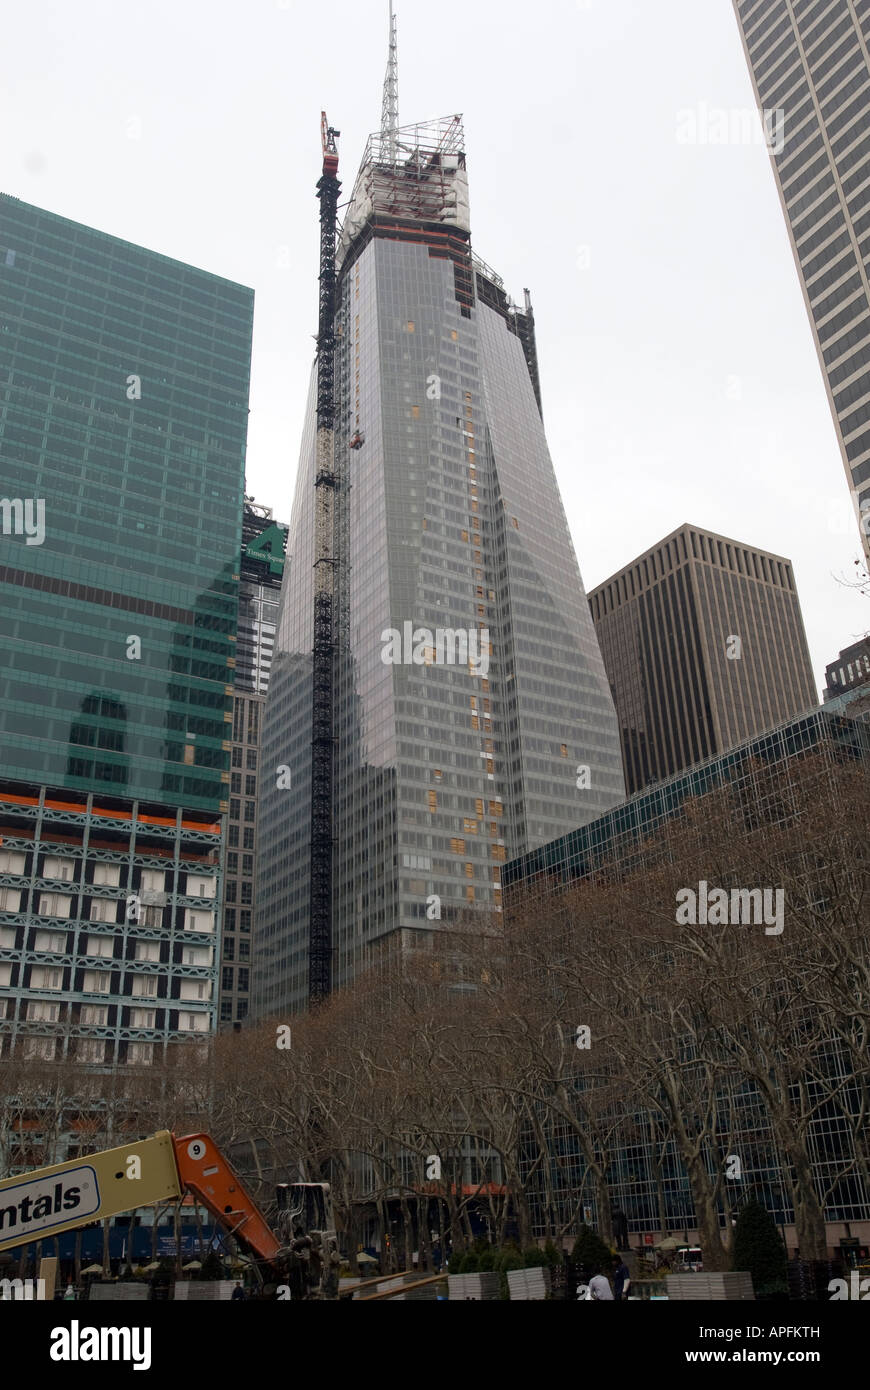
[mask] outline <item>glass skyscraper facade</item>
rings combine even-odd
[[[870,284],[867,267],[870,259],[870,10],[852,0],[733,0],[759,108],[765,113],[776,179],[850,487],[855,502],[865,554],[870,562]]]
[[[453,120],[399,131],[397,157],[372,137],[357,181],[341,239],[337,310],[335,763],[333,889],[333,985],[354,979],[387,946],[425,946],[426,934],[464,913],[501,911],[501,871],[506,860],[598,815],[624,797],[616,717],[543,430],[531,303],[518,310],[495,274],[471,254],[462,123]],[[316,424],[312,383],[288,545],[292,563],[286,579],[263,731],[257,938],[254,1007],[259,1014],[302,1006],[307,993],[315,447]]]
[[[38,545],[5,524],[0,541],[4,665],[0,721],[6,775],[89,791],[93,786],[216,813],[226,796],[226,721],[233,678],[253,294],[239,286],[4,196],[0,200],[0,269],[3,315],[0,327],[0,446],[5,497],[44,504],[44,539]]]
[[[857,687],[720,753],[706,758],[640,792],[599,818],[505,865],[506,911],[523,910],[526,895],[555,895],[583,881],[611,883],[615,874],[642,874],[645,864],[659,865],[657,835],[695,803],[719,788],[731,787],[762,816],[776,820],[781,802],[759,794],[758,769],[777,768],[785,781],[798,785],[806,774],[801,762],[808,753],[823,758],[833,781],[841,765],[870,757],[870,701]],[[697,1226],[688,1177],[674,1141],[657,1116],[630,1099],[609,1134],[608,1183],[612,1204],[625,1213],[631,1233],[693,1230]],[[729,1142],[734,1152],[747,1155],[745,1179],[779,1224],[791,1227],[795,1216],[786,1198],[785,1160],[763,1103],[724,1069],[717,1081],[717,1101],[733,1126]],[[828,1222],[866,1223],[870,1217],[870,1192],[861,1177],[849,1128],[833,1106],[818,1106],[809,1127],[809,1156]],[[554,1155],[549,1183],[541,1177],[539,1136],[530,1132],[524,1167],[535,1235],[542,1237],[552,1230],[554,1215],[568,1226],[576,1217],[579,1191],[595,1210],[597,1200],[574,1128],[560,1119],[551,1142]],[[855,1127],[859,1127],[860,1086],[856,1084],[852,1102]],[[844,1053],[834,1061],[838,1076],[845,1076],[849,1062]],[[861,1230],[844,1227],[844,1234],[858,1236]],[[794,1232],[788,1232],[789,1249],[793,1248]]]
[[[73,1055],[87,1061],[148,1060],[153,1043],[213,1028],[222,815],[227,812],[253,301],[249,289],[2,195],[0,201],[0,458],[2,469],[0,734],[4,748],[1,795],[0,1032],[37,1039],[39,1056]]]

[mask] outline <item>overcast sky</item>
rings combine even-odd
[[[586,587],[592,588],[686,520],[790,558],[794,564],[815,674],[870,626],[870,599],[844,588],[860,550],[857,527],[770,165],[763,143],[739,138],[752,93],[731,0],[398,0],[401,122],[464,112],[475,251],[503,276],[515,300],[528,285],[535,309],[545,424]],[[256,300],[248,469],[249,492],[289,520],[316,321],[321,108],[341,131],[341,173],[348,196],[368,133],[379,125],[388,31],[386,0],[151,0],[141,5],[109,0],[29,0],[4,10],[2,55],[0,189],[44,208],[254,287]]]

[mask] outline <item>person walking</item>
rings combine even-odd
[[[619,1256],[615,1261],[614,1278],[614,1293],[615,1301],[626,1301],[628,1289],[630,1285],[630,1271],[625,1262],[623,1257]]]
[[[599,1269],[589,1282],[589,1290],[592,1301],[615,1301],[608,1277],[602,1269]]]

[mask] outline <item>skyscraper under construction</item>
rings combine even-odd
[[[321,247],[321,329],[318,367],[312,380],[291,522],[282,604],[262,735],[254,1010],[259,1015],[302,1007],[312,995],[310,942],[324,943],[310,917],[328,901],[328,977],[332,989],[351,981],[388,946],[425,945],[426,936],[466,912],[497,913],[500,909],[503,863],[600,815],[624,796],[617,720],[544,434],[531,301],[515,306],[498,276],[472,252],[464,134],[460,116],[399,128],[396,105],[395,32],[393,25],[381,131],[369,139],[331,262],[328,229]],[[314,613],[328,583],[331,614],[329,691],[318,668]],[[322,227],[336,192],[333,130],[329,130],[320,192]],[[317,708],[331,717],[332,767],[318,770]],[[327,788],[329,826],[312,834],[312,811]],[[330,884],[323,898],[324,843]],[[325,555],[323,516],[330,517]]]

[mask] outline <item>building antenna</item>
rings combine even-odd
[[[390,0],[389,8],[390,26],[390,36],[388,60],[383,93],[381,132],[381,141],[382,155],[390,165],[396,165],[397,159],[398,131],[399,127],[398,106],[398,66],[397,43],[397,22],[393,9],[393,0]]]

